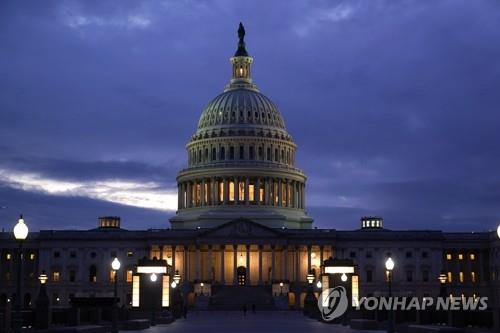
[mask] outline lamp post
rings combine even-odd
[[[317,308],[317,300],[313,292],[313,284],[315,277],[311,270],[307,275],[306,278],[307,282],[308,282],[306,295],[304,299],[304,309],[303,314],[309,316],[309,317],[313,317],[315,313],[314,308],[318,309]]]
[[[118,272],[121,266],[121,264],[117,257],[115,257],[111,264],[112,269],[114,273],[114,298],[113,307],[112,328],[112,332],[114,333],[118,333],[118,327],[117,323],[118,319],[118,294],[117,290],[118,276]]]
[[[27,238],[28,234],[28,228],[24,221],[23,217],[21,214],[18,221],[13,230],[14,236],[16,240],[19,244],[19,250],[17,264],[18,264],[17,271],[16,299],[15,310],[16,314],[14,324],[14,332],[19,333],[21,332],[22,322],[21,304],[22,274],[22,251],[23,241]]]
[[[394,268],[395,264],[391,257],[390,257],[386,260],[385,265],[385,267],[387,271],[387,278],[389,294],[389,298],[392,298],[392,272]],[[391,306],[391,308],[388,313],[388,325],[387,332],[390,333],[394,333],[394,322],[393,313],[393,309]],[[392,301],[391,304],[392,305]]]
[[[183,307],[183,301],[182,292],[180,284],[181,280],[181,277],[178,270],[176,270],[174,275],[173,276],[172,289],[173,287],[173,314],[175,319],[180,318],[182,313]]]
[[[446,284],[448,280],[446,273],[443,271],[442,270],[438,277],[438,279],[440,283],[440,297],[444,298],[448,297],[447,296]],[[445,321],[444,318],[441,319],[443,323],[446,321],[449,326],[451,323],[451,311],[447,311],[448,314],[446,319]]]
[[[280,296],[284,295],[283,294],[282,290],[283,292],[283,282],[281,282],[279,283],[280,289]]]
[[[35,316],[36,321],[35,322],[35,327],[38,329],[48,329],[49,323],[49,299],[46,290],[46,283],[48,278],[44,270],[38,277],[40,284],[40,289],[38,297],[36,301]]]

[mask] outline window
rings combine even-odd
[[[95,265],[91,265],[89,269],[89,282],[94,283],[98,282],[97,281],[97,269]]]
[[[279,158],[278,153],[278,149],[275,149],[274,154],[274,158],[277,163],[278,160],[278,156]]]
[[[372,252],[366,252],[366,258],[372,258]]]
[[[366,281],[368,282],[372,282],[373,278],[373,275],[372,270],[366,270]]]
[[[59,251],[55,251],[53,254],[54,259],[55,258],[59,258],[60,256],[60,252]]]
[[[255,195],[254,193],[255,189],[254,184],[249,184],[249,201],[253,202],[255,199]]]
[[[263,149],[264,148],[260,147],[258,149],[258,159],[261,160],[263,159]]]
[[[90,256],[92,257],[90,258],[96,258],[96,252],[92,252]]]
[[[448,283],[452,283],[453,279],[453,275],[452,272],[448,272],[447,275],[448,279]]]
[[[413,280],[413,271],[411,270],[407,270],[406,273],[406,281],[408,282],[412,282]]]
[[[224,199],[224,184],[221,180],[219,183],[219,202],[221,202],[222,203]]]
[[[464,281],[464,274],[463,272],[459,272],[459,279],[460,283],[463,283]]]
[[[352,258],[356,258],[356,253],[352,251],[351,251],[349,255],[351,259]]]
[[[239,195],[238,198],[239,201],[244,201],[245,199],[245,182],[240,181],[238,187],[239,188],[238,195]]]
[[[115,282],[117,276],[116,272],[117,273],[116,271],[112,270],[110,270],[109,275],[110,281],[111,283]]]
[[[230,146],[230,150],[229,157],[230,160],[234,160],[235,156],[234,146]]]
[[[476,274],[473,270],[471,273],[471,281],[472,283],[476,283]]]
[[[53,293],[52,302],[54,305],[58,305],[60,301],[60,299],[57,293]]]
[[[30,253],[29,259],[33,261],[34,259],[35,261],[35,254],[34,253]]]
[[[266,157],[268,161],[271,161],[271,149],[269,148],[267,148],[267,155]]]
[[[112,258],[118,257],[117,256],[117,252],[115,251],[111,251],[110,256]]]
[[[76,258],[76,252],[75,251],[71,251],[70,254],[70,258]]]
[[[446,259],[448,260],[452,260],[452,254],[451,253],[447,253],[446,255]]]
[[[249,158],[250,160],[254,160],[255,158],[254,152],[254,148],[255,147],[251,146],[249,148]]]
[[[128,252],[127,253],[127,257],[133,257],[134,255],[135,254],[131,251],[130,251]]]
[[[9,253],[7,253],[6,256],[6,260],[11,260],[12,259],[12,255]]]
[[[241,145],[239,149],[239,159],[244,159],[244,146]]]
[[[55,282],[59,282],[60,280],[60,272],[58,271],[53,271],[52,276],[52,281]]]
[[[422,258],[428,258],[428,253],[429,252],[426,251],[422,252]]]
[[[475,259],[475,254],[473,253],[471,253],[470,256],[469,255],[471,261],[474,261]]]
[[[69,282],[75,282],[76,278],[76,274],[75,270],[70,270],[69,273]]]
[[[225,160],[225,147],[221,147],[220,150],[220,160]]]
[[[126,281],[127,283],[131,283],[133,279],[133,271],[131,270],[127,270],[126,273]]]
[[[211,158],[213,162],[214,160],[215,162],[217,154],[216,153],[216,148],[214,148],[216,147],[212,148],[212,154]]]
[[[463,260],[464,257],[463,254],[459,254],[458,257],[459,260]]]
[[[412,252],[411,251],[407,251],[406,254],[406,258],[412,258]]]
[[[233,181],[230,181],[229,184],[229,201],[234,201],[235,199],[235,185]]]
[[[423,271],[422,272],[422,281],[425,282],[429,282],[429,271],[425,270]]]

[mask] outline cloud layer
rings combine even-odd
[[[254,78],[261,90],[278,104],[291,134],[299,145],[298,162],[308,175],[307,203],[318,227],[356,229],[360,215],[383,215],[389,228],[442,228],[448,230],[491,230],[500,220],[500,156],[496,152],[500,144],[498,128],[500,101],[500,5],[494,1],[443,0],[430,2],[416,1],[289,1],[285,7],[280,2],[184,1],[74,1],[0,3],[0,136],[0,207],[0,220],[12,222],[20,211],[47,216],[37,220],[35,228],[61,227],[60,205],[68,203],[67,214],[89,217],[89,207],[95,207],[94,218],[105,213],[107,206],[116,216],[139,209],[129,222],[131,227],[167,226],[168,210],[175,208],[176,172],[186,164],[185,144],[195,129],[201,110],[221,90],[231,74],[228,59],[235,51],[237,22],[243,21],[247,29],[247,47],[254,60]],[[151,215],[145,223],[136,219],[149,211]],[[92,222],[77,221],[82,228],[94,227]],[[89,200],[84,208],[74,203]]]

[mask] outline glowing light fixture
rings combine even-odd
[[[321,281],[317,281],[316,286],[318,289],[321,289],[322,285]]]
[[[386,260],[385,265],[385,266],[388,271],[392,271],[394,268],[395,264],[391,257],[390,257]]]
[[[45,271],[41,271],[43,272],[40,274],[38,278],[40,282],[40,284],[45,285],[48,279],[47,274],[46,276]]]
[[[342,273],[341,277],[341,281],[344,282],[346,282],[348,278],[346,274],[344,273]]]
[[[150,280],[153,282],[156,282],[157,280],[157,275],[154,273],[153,272],[150,276]]]
[[[18,218],[18,222],[15,226],[13,230],[14,234],[16,240],[24,240],[27,238],[28,232],[28,228],[26,224],[25,225],[23,217],[21,214],[19,220]]]
[[[114,271],[118,271],[120,269],[121,265],[121,264],[117,257],[115,257],[111,264],[112,268]]]
[[[306,277],[307,280],[309,284],[312,284],[314,281],[315,276],[311,273],[309,273]]]

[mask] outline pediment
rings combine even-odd
[[[262,225],[252,221],[248,219],[241,218],[226,223],[214,228],[207,230],[199,236],[202,238],[224,238],[229,240],[235,238],[239,239],[244,238],[274,238],[279,235],[279,231]]]

